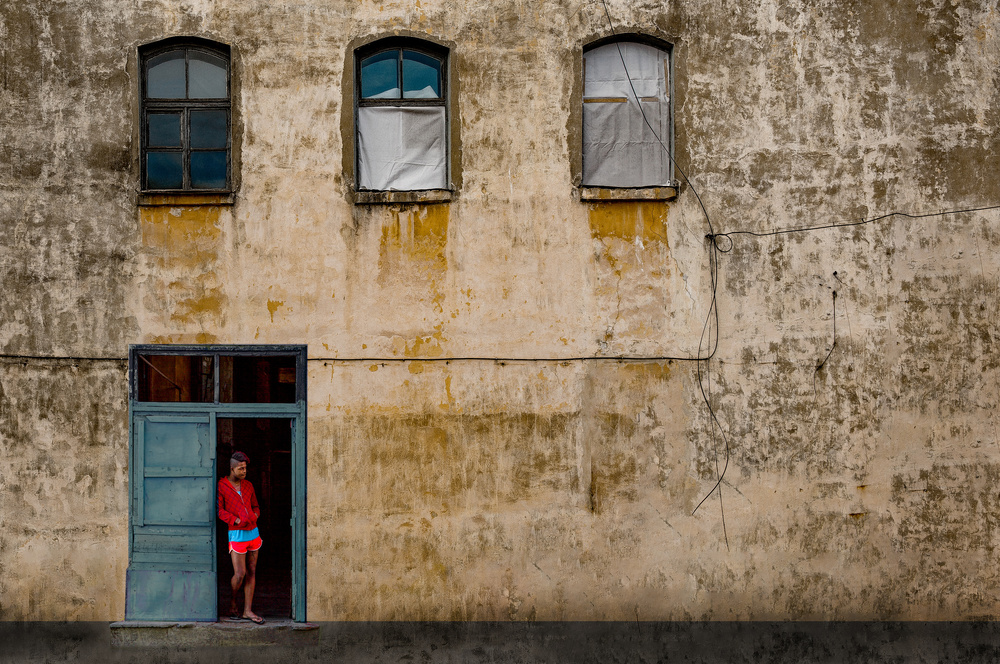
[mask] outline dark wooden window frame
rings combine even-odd
[[[228,193],[232,191],[233,174],[232,62],[230,48],[223,44],[197,39],[160,41],[140,51],[140,105],[140,172],[142,191],[148,193]],[[192,51],[199,51],[225,60],[227,97],[223,98],[195,99],[151,99],[147,97],[147,65],[150,59],[159,55],[183,49],[185,56],[185,85],[188,85],[188,63]],[[190,148],[189,119],[191,110],[225,110],[227,118],[226,137],[226,186],[217,189],[193,188],[190,179],[190,155],[192,151],[218,152],[219,148]],[[181,148],[154,148],[158,152],[182,153],[182,187],[178,189],[153,189],[148,187],[146,161],[149,150],[147,118],[151,112],[181,112]]]
[[[360,173],[360,151],[358,147],[359,107],[445,107],[445,134],[446,182],[451,188],[451,140],[449,86],[449,49],[429,41],[406,37],[389,37],[365,45],[356,49],[354,55],[355,70],[354,77],[354,117],[355,173]],[[402,98],[402,50],[411,50],[441,61],[441,98]],[[401,86],[399,99],[361,99],[361,73],[362,61],[371,56],[393,50],[398,51],[397,66],[397,75]],[[363,188],[358,185],[357,192],[379,192],[383,190]],[[415,192],[390,192],[407,195]]]

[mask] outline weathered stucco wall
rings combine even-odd
[[[995,405],[1000,393],[994,350],[1000,214],[993,210],[758,238],[742,235],[718,238],[720,350],[700,375],[692,361],[560,360],[595,355],[695,356],[712,297],[706,222],[690,185],[670,202],[584,204],[577,200],[581,47],[610,33],[601,3],[498,1],[121,2],[25,2],[0,5],[0,306],[0,350],[9,355],[124,358],[128,343],[309,343],[308,615],[312,619],[956,619],[996,615],[995,529],[1000,454]],[[694,180],[717,233],[854,222],[895,210],[917,213],[1000,204],[1000,185],[993,175],[1000,125],[1000,17],[993,3],[978,1],[627,2],[607,1],[618,31],[642,31],[673,42],[677,162]],[[6,360],[0,373],[0,619],[111,619],[123,617],[127,513],[126,379],[120,363]],[[459,185],[447,204],[354,206],[344,144],[353,135],[347,47],[398,30],[451,44]],[[232,45],[239,186],[233,205],[138,205],[137,47],[176,34],[214,39]],[[700,378],[728,439],[729,463],[723,488],[692,515],[726,459],[725,445],[701,399]],[[450,356],[502,359],[444,363]]]
[[[121,389],[125,366],[109,367],[86,362],[5,362],[0,363],[0,437],[3,453],[0,463],[0,524],[0,616],[4,619],[83,620],[124,614],[123,580],[128,561],[127,539],[128,527],[126,395]]]

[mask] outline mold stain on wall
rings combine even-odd
[[[218,331],[224,324],[227,298],[219,272],[220,252],[224,251],[223,244],[223,207],[206,205],[193,207],[150,206],[138,208],[142,243],[141,263],[146,267],[145,277],[140,284],[143,307],[150,320],[147,329],[160,331],[147,334],[147,341],[158,343],[181,343],[185,342],[210,343],[218,338]]]
[[[379,246],[377,283],[382,290],[420,314],[418,318],[425,328],[412,337],[394,334],[390,345],[394,353],[401,353],[406,357],[439,357],[443,354],[444,304],[447,290],[448,258],[448,241],[450,205],[413,205],[403,208],[391,207],[383,217]]]
[[[611,352],[620,352],[625,349],[622,338],[627,340],[656,339],[663,333],[659,323],[671,306],[671,258],[667,235],[669,203],[656,201],[652,202],[599,202],[588,205],[588,219],[596,263],[596,286],[595,293],[600,311],[602,332],[598,339],[601,348]]]

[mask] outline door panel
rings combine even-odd
[[[211,533],[197,534],[182,532],[176,534],[166,533],[149,533],[146,527],[134,535],[133,546],[133,553],[154,553],[158,551],[171,550],[177,552],[190,552],[195,553],[203,551],[206,546],[211,544]]]
[[[196,467],[212,469],[211,463],[214,456],[214,442],[210,438],[208,415],[199,414],[184,416],[160,415],[147,415],[143,417],[145,449],[145,464],[147,468],[170,467]]]
[[[144,502],[143,525],[189,525],[211,523],[214,500],[212,478],[173,477],[151,477],[147,475],[144,480],[143,498]]]
[[[127,578],[126,620],[213,620],[217,618],[213,553],[215,509],[215,449],[214,414],[157,414],[133,412],[132,504],[131,558]]]
[[[209,571],[134,569],[130,567],[127,578],[126,620],[171,621],[216,621],[215,572]]]

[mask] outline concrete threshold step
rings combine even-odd
[[[111,645],[117,647],[191,648],[249,646],[316,646],[319,642],[319,626],[312,623],[296,622],[286,619],[269,619],[261,626],[248,621],[235,621],[226,619],[218,622],[169,622],[127,621],[110,623]]]

